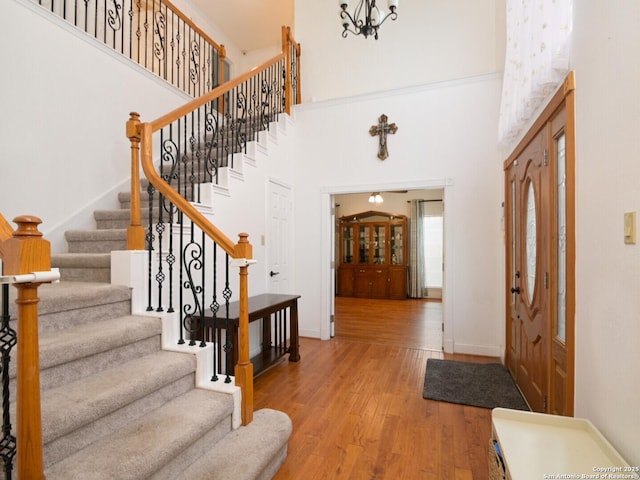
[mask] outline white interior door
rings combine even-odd
[[[292,192],[290,187],[270,179],[268,190],[268,201],[269,219],[267,243],[268,259],[268,287],[270,293],[293,293],[290,291],[292,268],[293,249],[292,234]]]

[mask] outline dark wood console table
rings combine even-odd
[[[249,322],[262,320],[262,351],[250,359],[254,367],[254,377],[276,363],[283,356],[288,353],[290,362],[296,362],[300,360],[299,347],[298,320],[297,300],[301,295],[275,294],[266,293],[248,298]],[[229,306],[229,332],[233,346],[233,367],[238,363],[238,342],[239,302],[231,302]],[[219,331],[227,327],[227,319],[220,317],[204,316],[204,326],[210,333],[209,339],[216,336]],[[221,315],[227,314],[223,305],[220,310]],[[287,345],[287,332],[290,338]]]

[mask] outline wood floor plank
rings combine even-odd
[[[336,337],[328,341],[300,338],[301,361],[295,363],[285,360],[257,378],[254,387],[255,409],[272,408],[286,412],[292,420],[294,428],[286,461],[274,480],[305,479],[390,479],[424,480],[437,479],[486,480],[488,476],[487,446],[490,435],[490,410],[427,400],[421,397],[427,358],[444,358],[483,362],[496,360],[483,357],[443,355],[441,349],[432,347],[443,339],[424,338],[439,329],[425,327],[425,322],[438,323],[434,313],[441,305],[417,300],[397,301],[342,298],[336,301]]]

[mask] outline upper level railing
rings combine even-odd
[[[60,17],[194,97],[200,96],[224,82],[225,58],[226,54],[223,46],[216,43],[168,0],[32,0],[36,3]]]
[[[239,298],[240,316],[238,328],[238,363],[235,367],[235,380],[242,390],[242,421],[245,425],[251,422],[253,411],[253,367],[249,359],[248,308],[248,267],[251,262],[252,248],[247,234],[241,233],[236,244],[216,227],[195,205],[203,201],[203,188],[218,181],[220,168],[233,166],[233,154],[246,152],[247,143],[277,120],[279,115],[290,110],[300,99],[299,72],[300,47],[292,38],[289,27],[282,27],[283,48],[281,53],[247,73],[220,86],[179,108],[151,122],[141,122],[139,113],[132,113],[126,127],[127,135],[131,142],[131,224],[128,229],[127,245],[130,250],[148,250],[148,311],[178,312],[180,343],[205,346],[207,340],[203,319],[208,316],[216,323],[228,321],[229,302],[234,294]],[[228,378],[232,344],[228,335],[230,326],[226,323],[227,336],[217,340],[217,352],[214,356],[214,375],[211,381],[218,381],[218,372]],[[146,202],[148,217],[142,225],[140,181],[140,165],[149,183]],[[241,268],[238,290],[234,292],[229,277],[230,262]]]

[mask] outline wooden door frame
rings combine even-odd
[[[563,83],[504,163],[503,167],[505,172],[543,128],[550,129],[551,121],[563,107],[566,112],[565,134],[566,138],[566,210],[567,214],[566,249],[567,274],[566,295],[566,335],[565,342],[567,353],[567,371],[565,396],[566,400],[565,415],[574,416],[575,368],[575,161],[576,157],[575,146],[575,87],[574,72],[570,71]],[[547,392],[551,392],[551,362],[555,331],[554,326],[556,315],[555,302],[551,302],[551,317],[548,321],[547,356]],[[510,230],[506,228],[505,257],[505,288],[511,286],[511,260],[510,256],[511,234]],[[510,303],[509,295],[505,295],[506,348],[510,345],[511,336],[509,325]],[[505,174],[505,195],[509,194],[508,176]],[[554,273],[558,271],[556,261],[552,260]],[[547,192],[555,200],[556,194]],[[549,134],[548,139],[552,140],[553,136]]]

